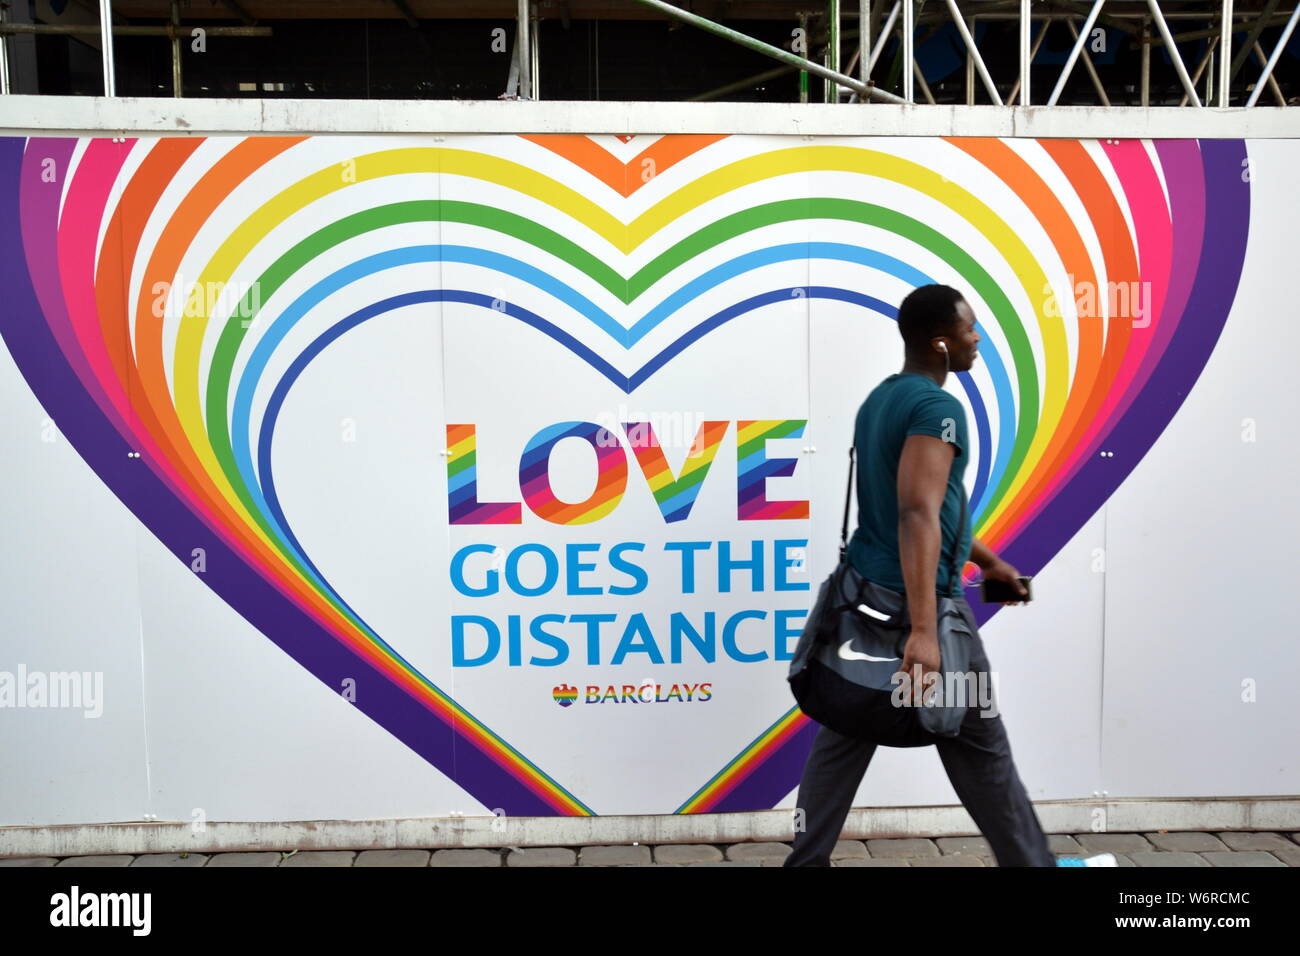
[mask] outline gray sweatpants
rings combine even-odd
[[[956,738],[933,737],[940,757],[955,792],[990,845],[999,866],[1056,866],[1054,858],[1015,766],[1001,716],[983,717],[978,703],[970,708]],[[878,745],[843,736],[823,726],[819,729],[806,762],[798,792],[797,807],[804,810],[803,829],[795,834],[792,853],[787,857],[784,866],[830,866],[830,854],[839,836],[856,792]],[[976,637],[972,647],[971,670],[987,674],[990,666],[970,605],[961,597],[957,603]]]

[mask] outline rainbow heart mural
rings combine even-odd
[[[970,496],[976,533],[1026,573],[1036,574],[1106,501],[1170,422],[1213,351],[1237,290],[1250,218],[1250,187],[1242,141],[996,141],[789,140],[719,136],[637,137],[469,137],[461,149],[431,138],[395,145],[337,137],[0,139],[6,306],[0,333],[34,394],[96,475],[181,562],[204,549],[206,586],[332,690],[347,678],[366,682],[357,707],[487,806],[515,815],[591,814],[594,810],[407,661],[338,592],[293,531],[274,483],[273,438],[287,394],[311,362],[351,329],[410,305],[487,308],[530,329],[553,364],[576,363],[629,396],[719,327],[799,299],[834,302],[893,320],[896,288],[935,280],[959,283],[980,301],[983,369],[957,375],[980,451]],[[685,813],[770,808],[795,786],[814,726],[793,707],[762,728],[674,810]],[[890,294],[823,283],[763,287],[717,308],[717,291],[736,278],[759,281],[768,265],[843,262],[889,279]],[[439,279],[340,311],[335,296],[376,276],[419,275],[430,266]],[[863,241],[773,241],[773,228],[817,221],[860,227]],[[441,268],[452,263],[508,277],[510,289],[536,290],[514,300],[495,287],[444,287]],[[1084,315],[1076,290],[1108,286],[1143,292]],[[661,487],[680,491],[654,445],[636,451]],[[473,433],[449,431],[449,441],[473,470]],[[187,267],[196,281],[179,303],[169,298]],[[476,243],[435,241],[450,223]],[[576,689],[545,690],[565,707]]]

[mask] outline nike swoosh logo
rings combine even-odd
[[[873,662],[887,662],[900,660],[898,657],[876,657],[865,653],[857,652],[852,649],[851,640],[847,640],[839,647],[838,656],[844,660],[859,660]]]

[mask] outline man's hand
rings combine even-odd
[[[1020,574],[1016,568],[1004,560],[997,558],[982,572],[985,579],[996,580],[1008,583],[1020,594],[1024,596],[1028,593],[1026,589],[1018,580]],[[1002,606],[1018,606],[1024,603],[1020,601],[1004,601]]]
[[[916,707],[922,705],[924,691],[935,683],[938,678],[937,674],[941,664],[941,657],[937,634],[933,629],[921,629],[913,628],[905,645],[902,665],[898,673],[903,674],[904,693]],[[933,673],[936,677],[928,677]]]

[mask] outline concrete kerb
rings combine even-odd
[[[679,843],[721,845],[792,840],[791,809],[742,813],[549,818],[469,817],[361,821],[251,822],[208,822],[200,831],[188,821],[0,828],[0,857],[67,856],[93,854],[194,853],[402,849],[480,848],[648,844],[654,846]],[[1086,833],[1092,830],[1097,808],[1105,808],[1106,833],[1171,831],[1294,830],[1300,815],[1300,798],[1051,801],[1034,805],[1047,833]],[[973,837],[979,834],[963,807],[858,808],[849,813],[842,839]]]

